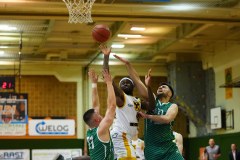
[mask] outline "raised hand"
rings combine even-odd
[[[110,55],[111,51],[111,48],[108,48],[105,44],[101,44],[99,47],[103,54],[106,55]]]
[[[109,82],[112,83],[112,79],[110,74],[107,69],[104,69],[102,72],[103,78],[106,84],[107,83]]]
[[[88,75],[92,83],[97,83],[98,81],[98,76],[93,69],[91,69],[88,71]]]
[[[145,82],[146,86],[150,86],[151,82],[151,69],[149,69],[147,75],[145,75]]]

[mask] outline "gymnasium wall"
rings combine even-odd
[[[54,76],[27,76],[23,75],[21,79],[21,93],[27,93],[28,95],[28,116],[31,117],[76,117],[77,112],[76,111],[77,107],[76,100],[76,94],[77,96],[76,89],[77,85],[76,82],[61,82]],[[19,80],[20,79],[16,78],[16,92],[20,92],[19,85]]]
[[[234,129],[222,130],[217,131],[218,134],[227,133],[240,132],[240,126],[238,123],[240,120],[239,116],[238,116],[240,113],[240,98],[239,100],[240,94],[240,88],[220,88],[219,86],[225,83],[225,71],[227,68],[231,68],[232,72],[232,78],[235,78],[240,76],[239,67],[240,69],[240,60],[239,63],[234,64],[234,63],[229,64],[229,66],[223,66],[223,68],[218,68],[215,70],[216,74],[216,105],[219,106],[220,106],[227,111],[229,111],[233,110],[234,112]],[[231,126],[230,125],[229,121],[231,121],[230,117],[228,115],[227,117],[227,126]],[[229,97],[226,95],[230,93],[229,92],[233,95]]]
[[[208,59],[204,61],[206,62],[206,61],[213,66],[215,74],[215,82],[216,102],[216,106],[220,106],[221,107],[227,111],[234,110],[234,129],[220,130],[216,130],[215,133],[218,134],[222,134],[240,132],[240,125],[237,124],[240,120],[239,116],[240,112],[240,88],[230,88],[228,89],[224,88],[220,88],[219,86],[225,83],[225,77],[226,79],[225,71],[230,68],[232,71],[232,79],[236,78],[240,76],[240,56],[239,51],[240,45],[235,45],[235,46],[228,48],[228,47],[224,49],[220,50],[212,57],[208,57]],[[228,120],[229,122],[230,118],[231,117],[227,116],[227,125],[229,125]],[[227,95],[229,91],[229,89],[232,96],[227,96]]]

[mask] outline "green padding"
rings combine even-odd
[[[238,144],[237,145],[239,149],[240,143],[240,132],[237,133],[220,135],[210,135],[205,137],[193,138],[184,139],[184,147],[185,153],[187,160],[198,160],[199,156],[199,148],[201,147],[205,147],[208,145],[208,141],[211,137],[212,138],[214,139],[216,144],[220,146],[221,150],[221,157],[217,160],[228,160],[228,154],[231,150],[230,146],[231,146],[232,143]]]
[[[84,140],[82,139],[24,139],[26,140],[22,139],[2,139],[0,140],[1,146],[0,144],[0,149],[66,149],[81,148],[83,149],[84,144]]]

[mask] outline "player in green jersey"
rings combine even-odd
[[[173,141],[174,137],[172,128],[174,120],[177,115],[178,111],[178,106],[173,103],[168,102],[173,96],[174,92],[172,88],[169,84],[165,83],[161,83],[157,91],[157,95],[155,96],[152,91],[150,86],[151,76],[151,68],[145,78],[145,82],[148,91],[148,95],[149,105],[155,106],[155,109],[151,112],[147,114],[143,113],[140,113],[145,120],[145,131],[144,138],[146,147],[145,148],[145,156],[146,160],[152,160],[150,159],[159,160],[184,160],[176,145]]]
[[[145,148],[144,152],[146,160],[184,160],[180,153],[176,145],[173,141],[174,137],[172,129],[173,122],[178,112],[178,105],[168,102],[173,96],[174,92],[171,86],[165,83],[160,85],[157,91],[157,95],[155,96],[152,91],[150,86],[151,76],[151,68],[145,77],[145,81],[146,87],[142,82],[136,71],[132,66],[129,61],[121,57],[114,55],[114,56],[125,64],[128,72],[135,85],[138,90],[139,94],[144,98],[149,101],[148,111],[149,115],[142,112],[139,112],[144,119],[145,117],[145,130],[144,134]]]
[[[107,85],[107,90],[108,94],[107,101],[107,108],[106,113],[104,118],[100,115],[98,110],[99,110],[97,105],[95,108],[90,109],[84,113],[83,118],[85,122],[89,127],[88,131],[87,132],[87,142],[91,160],[114,160],[114,154],[112,141],[110,135],[109,129],[113,122],[115,114],[116,106],[116,100],[114,90],[112,84],[112,80],[111,76],[106,69],[105,71],[104,69],[103,74],[104,80]],[[96,85],[94,82],[91,87],[96,90]],[[93,76],[94,78],[95,73],[89,73],[89,75]]]

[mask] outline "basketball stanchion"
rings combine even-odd
[[[93,5],[95,1],[96,0],[63,0],[65,3],[69,12],[69,19],[68,23],[92,23],[93,21],[91,15],[91,10]]]

